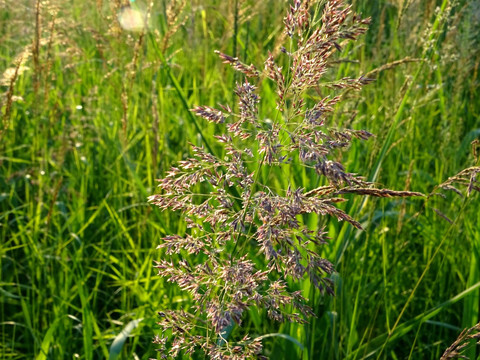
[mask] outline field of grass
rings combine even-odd
[[[282,43],[283,19],[288,6],[287,1],[192,0],[176,15],[169,0],[153,1],[149,32],[133,32],[121,27],[117,17],[124,9],[120,0],[74,1],[26,1],[0,0],[0,355],[2,359],[140,359],[159,358],[151,339],[162,331],[156,324],[158,310],[189,308],[189,297],[174,285],[155,275],[153,263],[165,254],[156,248],[164,235],[184,232],[185,225],[179,213],[161,211],[146,201],[156,190],[156,182],[173,164],[189,156],[190,145],[213,144],[219,128],[188,112],[196,105],[235,104],[234,85],[242,76],[220,61],[214,49],[237,57],[262,69],[268,51],[277,52]],[[329,80],[365,74],[377,80],[350,96],[328,121],[375,134],[369,141],[355,141],[342,160],[347,169],[391,189],[445,194],[428,198],[394,199],[352,198],[343,208],[363,225],[364,232],[331,218],[326,223],[330,241],[321,251],[335,266],[335,298],[302,288],[317,316],[304,325],[278,324],[252,311],[242,325],[252,337],[273,334],[264,340],[264,355],[274,359],[438,359],[463,329],[480,322],[480,196],[475,190],[467,197],[466,187],[458,187],[463,196],[435,187],[466,168],[480,165],[472,141],[480,138],[480,4],[473,0],[410,0],[374,1],[356,0],[352,7],[372,19],[369,32],[340,53],[338,66],[324,77]],[[265,80],[260,91],[264,104],[259,113],[267,119],[275,108],[273,87]],[[480,359],[479,346],[470,346],[466,353],[470,359]],[[312,188],[309,176],[299,176],[297,186]],[[150,4],[136,1],[137,6],[146,10]],[[280,179],[285,173],[271,174]]]

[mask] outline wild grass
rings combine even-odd
[[[233,99],[234,72],[220,63],[213,50],[236,55],[245,63],[261,64],[268,51],[279,53],[285,4],[277,1],[251,2],[194,1],[188,2],[175,24],[166,22],[170,2],[154,2],[151,12],[151,28],[140,42],[141,33],[124,31],[116,20],[120,2],[97,1],[94,5],[81,2],[0,2],[0,52],[2,131],[0,146],[0,297],[0,355],[5,359],[122,358],[147,358],[156,356],[152,338],[162,330],[155,324],[157,311],[188,306],[188,299],[178,288],[154,276],[153,261],[162,256],[156,248],[164,235],[182,233],[186,226],[178,214],[161,213],[145,201],[155,191],[156,181],[175,163],[188,157],[188,140],[198,146],[212,143],[218,127],[198,118],[195,124],[188,110],[199,104],[215,107],[223,99]],[[328,223],[329,245],[319,254],[333,262],[337,271],[333,276],[336,297],[322,297],[306,285],[302,290],[317,316],[304,325],[272,323],[253,310],[241,327],[253,335],[263,335],[264,354],[273,359],[419,359],[438,359],[463,330],[479,322],[480,216],[478,194],[461,197],[448,190],[445,199],[433,195],[426,205],[408,200],[370,199],[366,202],[351,200],[342,208],[366,228],[362,233],[334,221]],[[479,10],[476,1],[433,1],[353,2],[354,9],[373,20],[363,41],[344,48],[333,80],[373,71],[376,81],[351,96],[350,106],[335,113],[331,121],[345,127],[369,130],[376,138],[354,144],[342,160],[349,171],[364,174],[388,188],[428,193],[465,168],[478,165],[472,154],[471,142],[479,137]],[[300,187],[312,188],[309,172],[287,174]],[[274,88],[266,85],[261,93],[266,108],[275,108]],[[24,60],[12,84],[2,80],[14,74],[21,54]],[[478,357],[478,349],[468,348],[470,358]],[[274,173],[271,178],[282,179],[286,174]],[[164,40],[172,27],[177,29]]]

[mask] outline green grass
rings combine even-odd
[[[38,71],[31,55],[25,64],[28,68],[18,77],[13,94],[23,99],[13,102],[8,118],[2,95],[2,127],[8,125],[0,140],[0,357],[7,359],[64,359],[135,358],[146,359],[156,356],[151,340],[160,331],[155,324],[157,310],[188,306],[188,298],[176,287],[155,276],[152,261],[163,255],[156,248],[162,236],[183,230],[178,213],[162,213],[145,201],[155,190],[155,180],[189,152],[188,143],[207,144],[219,153],[212,140],[218,128],[198,118],[198,127],[187,110],[195,105],[233,104],[234,70],[222,64],[212,51],[235,52],[248,64],[253,62],[261,69],[264,56],[278,45],[285,8],[282,1],[244,2],[240,9],[237,37],[234,42],[234,1],[195,1],[184,11],[189,17],[173,36],[165,54],[158,53],[166,29],[164,0],[154,3],[152,22],[157,31],[146,35],[136,53],[139,34],[120,31],[109,2],[61,4],[52,33],[52,15],[43,10]],[[337,265],[335,298],[319,296],[305,284],[304,290],[318,316],[305,326],[273,323],[253,309],[243,325],[252,336],[264,336],[265,353],[273,359],[438,359],[463,328],[474,325],[479,319],[480,255],[480,205],[478,193],[466,199],[447,193],[447,199],[432,198],[424,209],[422,200],[383,200],[350,201],[346,209],[367,228],[362,233],[334,220],[327,221],[331,242],[323,254]],[[451,1],[417,1],[402,11],[402,2],[354,1],[354,8],[373,19],[371,28],[361,42],[343,51],[342,56],[359,62],[343,62],[328,76],[335,78],[368,72],[385,64],[408,57],[422,61],[407,62],[378,73],[375,82],[352,96],[346,108],[339,109],[332,120],[346,125],[354,112],[358,113],[350,127],[372,131],[377,137],[366,142],[357,142],[344,156],[349,171],[360,173],[392,189],[426,192],[474,162],[469,143],[480,136],[479,67],[479,8],[475,1],[461,1],[451,10]],[[0,3],[0,73],[13,66],[14,59],[35,39],[34,7],[27,1]],[[261,93],[264,103],[261,115],[270,117],[275,106],[271,86],[266,81]],[[288,175],[299,187],[315,180],[308,173]],[[434,212],[435,207],[454,221],[451,225]],[[480,356],[478,349],[469,349],[470,359]],[[433,9],[447,9],[443,17]],[[9,86],[1,86],[1,92],[7,94]],[[284,174],[270,174],[281,179]]]

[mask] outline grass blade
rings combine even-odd
[[[137,319],[129,322],[115,338],[111,346],[108,359],[111,360],[116,360],[120,354],[122,350],[126,340],[130,335],[130,334],[138,325],[143,319]]]

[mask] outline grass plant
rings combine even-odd
[[[163,213],[145,201],[155,190],[155,179],[162,178],[173,165],[189,157],[189,141],[196,146],[211,147],[215,154],[222,151],[214,139],[220,126],[192,116],[189,110],[200,104],[216,108],[219,102],[232,103],[232,84],[241,79],[228,67],[222,65],[214,51],[236,55],[244,63],[262,64],[269,51],[278,56],[281,49],[285,2],[269,0],[263,2],[214,0],[134,2],[131,8],[149,16],[147,32],[127,30],[118,19],[127,4],[119,1],[6,1],[0,2],[0,109],[0,357],[7,359],[47,359],[150,358],[156,355],[152,337],[162,331],[156,324],[158,310],[190,307],[188,296],[156,275],[151,265],[162,255],[156,248],[164,236],[185,233],[185,223],[178,213]],[[310,226],[325,225],[330,244],[318,254],[334,263],[336,271],[331,277],[336,297],[321,296],[307,284],[300,289],[317,316],[304,325],[266,321],[261,313],[250,309],[241,329],[262,340],[263,354],[273,359],[439,359],[465,328],[471,329],[479,320],[479,198],[475,190],[467,197],[467,187],[458,187],[463,196],[435,187],[462,170],[478,165],[478,145],[471,143],[480,136],[479,69],[479,9],[476,1],[356,1],[352,9],[373,20],[362,40],[342,47],[335,72],[328,73],[329,82],[366,73],[376,80],[358,92],[349,93],[349,101],[328,120],[344,128],[365,129],[376,135],[368,141],[356,141],[339,159],[348,171],[365,175],[387,188],[429,194],[436,188],[447,198],[432,195],[424,206],[423,201],[381,199],[357,200],[351,194],[341,209],[361,223],[364,232],[331,220],[325,224],[311,216],[303,221]],[[272,172],[268,174],[276,186],[289,179],[307,190],[315,187],[310,172]],[[276,105],[275,86],[265,80],[259,117],[267,118]],[[472,360],[479,356],[478,346],[470,346],[465,352]]]

